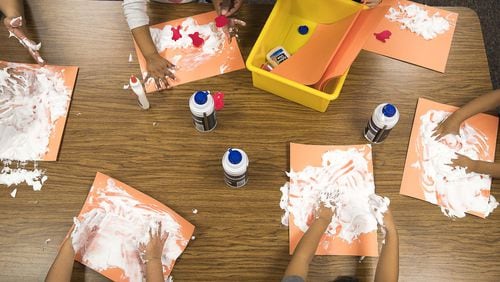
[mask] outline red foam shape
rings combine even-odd
[[[217,92],[215,92],[213,96],[214,100],[214,104],[215,110],[221,110],[224,106],[224,93],[219,91]]]
[[[172,38],[172,40],[176,41],[182,37],[181,33],[180,32],[181,26],[179,26],[181,25],[177,26],[177,28],[173,27],[171,29],[173,33]]]
[[[376,38],[378,40],[384,43],[385,43],[387,39],[390,39],[390,37],[392,34],[389,30],[385,30],[379,33],[374,33],[374,35]]]
[[[199,32],[195,32],[191,34],[189,34],[189,36],[192,40],[193,44],[195,47],[199,47],[203,45],[204,41],[204,39],[200,37],[199,36]]]
[[[227,17],[223,15],[219,15],[219,16],[215,18],[216,27],[220,28],[225,26],[228,25],[229,21]]]

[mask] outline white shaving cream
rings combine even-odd
[[[427,40],[433,39],[439,35],[444,33],[449,30],[450,24],[447,19],[439,15],[439,11],[430,16],[428,15],[428,11],[415,4],[408,5],[398,5],[398,8],[391,7],[385,17],[393,22],[397,22],[401,24],[400,29],[407,29],[413,32]]]
[[[149,243],[149,230],[157,231],[159,221],[162,225],[162,231],[168,232],[169,236],[164,246],[161,259],[164,269],[179,257],[182,251],[179,245],[187,245],[189,240],[184,240],[181,233],[180,226],[168,213],[143,204],[134,198],[123,189],[115,184],[113,180],[109,179],[105,190],[99,192],[97,196],[90,198],[90,203],[98,203],[98,207],[84,214],[78,218],[74,218],[75,228],[72,234],[72,241],[75,251],[82,254],[82,263],[95,270],[101,271],[111,268],[121,268],[129,281],[143,281],[145,273],[145,263],[141,257],[145,254],[139,254],[139,245]]]
[[[216,28],[214,21],[207,24],[200,25],[191,17],[184,20],[181,24],[180,33],[182,37],[177,40],[172,39],[173,34],[171,25],[165,25],[162,29],[156,28],[150,28],[150,32],[154,43],[158,52],[162,52],[167,49],[190,49],[195,48],[201,50],[195,54],[183,55],[185,56],[177,55],[170,60],[174,65],[181,64],[184,70],[186,70],[186,68],[193,69],[215,54],[222,52],[226,38],[226,36],[222,28]],[[188,35],[196,32],[199,32],[199,37],[204,39],[204,42],[202,46],[198,48],[193,46],[192,40]]]
[[[457,158],[455,153],[459,153],[477,161],[481,156],[487,157],[489,148],[485,134],[465,123],[460,128],[460,136],[448,135],[436,141],[432,135],[439,123],[448,117],[452,113],[444,111],[431,110],[420,117],[421,123],[416,151],[420,159],[411,166],[421,170],[421,182],[426,202],[427,201],[438,205],[438,197],[441,202],[441,208],[444,214],[450,217],[465,217],[465,212],[474,211],[487,215],[499,205],[493,196],[486,197],[480,193],[484,190],[489,189],[491,185],[491,176],[475,173],[467,173],[465,168],[459,167],[454,168],[448,165],[452,163],[452,159]]]
[[[320,204],[322,202],[326,208],[335,208],[335,213],[326,233],[331,236],[336,236],[350,243],[363,233],[367,233],[377,230],[379,224],[383,227],[383,214],[388,210],[389,199],[374,194],[374,185],[373,174],[369,172],[367,159],[371,161],[371,154],[365,155],[364,150],[352,148],[345,150],[337,150],[329,151],[323,154],[321,167],[308,166],[299,172],[292,171],[286,174],[290,177],[290,182],[281,187],[282,195],[280,206],[285,212],[282,218],[282,224],[288,225],[289,215],[293,215],[294,224],[302,231],[306,232]],[[339,226],[341,231],[336,233]]]
[[[49,138],[57,119],[66,115],[70,93],[66,87],[61,73],[52,71],[46,68],[34,68],[24,65],[8,63],[6,67],[0,70],[0,159],[20,160],[21,161],[42,159],[48,150]]]
[[[12,185],[18,185],[22,183],[25,183],[33,188],[34,191],[39,191],[42,189],[43,183],[47,180],[47,176],[45,175],[45,171],[38,169],[36,163],[34,164],[34,168],[33,170],[25,168],[26,163],[17,163],[17,168],[12,168],[13,163],[9,161],[4,161],[3,164],[4,166],[0,172],[0,185],[5,185],[8,187]]]

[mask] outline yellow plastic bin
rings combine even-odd
[[[347,75],[348,71],[337,80],[329,94],[313,88],[282,77],[260,68],[266,60],[266,54],[275,47],[282,46],[293,55],[299,48],[303,46],[314,32],[317,24],[327,24],[335,22],[364,8],[364,6],[351,0],[277,0],[277,1],[246,62],[246,66],[252,73],[253,86],[324,113],[330,102],[338,97]],[[301,35],[297,31],[300,25],[306,25],[310,28],[306,35]]]

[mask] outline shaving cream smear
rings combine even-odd
[[[465,122],[460,129],[460,136],[448,135],[436,141],[432,135],[439,124],[451,114],[451,112],[431,110],[420,117],[421,123],[416,151],[420,159],[411,166],[421,170],[421,181],[426,201],[440,205],[444,214],[450,217],[465,217],[465,212],[472,211],[478,212],[487,216],[498,206],[496,199],[488,193],[491,185],[491,176],[475,173],[467,173],[465,168],[459,167],[454,168],[446,164],[451,164],[457,152],[474,160],[485,159],[488,155],[489,148],[485,134],[473,128]]]
[[[35,68],[21,64],[7,63],[7,67],[0,70],[0,159],[4,159],[24,161],[31,160],[41,160],[48,150],[49,138],[57,119],[66,115],[70,93],[66,87],[61,73],[52,71],[46,68]]]
[[[181,64],[184,70],[188,70],[193,69],[215,54],[222,52],[225,44],[226,36],[222,28],[216,28],[214,21],[207,24],[200,25],[191,17],[187,17],[181,24],[180,33],[181,37],[176,40],[172,39],[173,33],[171,25],[165,25],[162,29],[156,28],[150,28],[150,32],[154,43],[159,54],[167,49],[194,49],[195,51],[187,54],[174,56],[170,61],[174,64]],[[194,33],[198,32],[200,37],[204,39],[203,45],[199,48],[193,47],[193,42],[189,35]]]
[[[193,45],[192,40],[188,35],[198,32],[200,37],[205,40],[202,49],[202,53],[211,55],[221,51],[224,44],[225,35],[222,29],[216,28],[213,22],[204,25],[200,25],[192,18],[188,16],[181,24],[180,33],[182,37],[176,40],[172,39],[173,34],[171,25],[164,26],[163,29],[154,28],[150,28],[150,32],[158,51],[161,52],[166,49],[191,48]]]
[[[159,221],[162,226],[162,231],[167,232],[169,235],[164,247],[161,259],[164,270],[168,267],[179,257],[182,252],[180,245],[187,245],[188,241],[184,240],[181,233],[180,226],[168,213],[150,206],[145,205],[135,199],[122,188],[116,185],[113,180],[109,179],[105,190],[100,191],[97,196],[90,198],[90,203],[98,204],[98,206],[79,217],[74,219],[75,227],[72,234],[72,243],[76,253],[81,253],[83,263],[94,270],[101,271],[112,268],[120,268],[123,272],[123,276],[130,281],[142,281],[145,276],[145,263],[141,258],[143,254],[139,254],[139,245],[149,243],[149,230],[157,232]]]
[[[280,206],[285,212],[282,218],[282,224],[288,226],[290,213],[293,217],[293,222],[301,231],[306,232],[313,220],[315,214],[322,202],[326,208],[335,208],[335,213],[325,234],[336,236],[350,243],[364,233],[368,233],[378,229],[378,225],[383,226],[383,214],[388,210],[389,199],[375,194],[373,175],[368,168],[368,163],[371,159],[371,153],[367,153],[362,149],[351,148],[346,150],[337,150],[329,151],[323,154],[321,167],[308,166],[299,172],[292,171],[286,174],[290,177],[290,181],[280,188],[282,194]]]
[[[444,33],[449,30],[450,24],[447,19],[439,15],[439,11],[430,16],[428,15],[428,11],[415,4],[408,5],[398,5],[398,9],[391,7],[385,17],[393,22],[397,22],[401,24],[400,29],[407,29],[413,32],[427,40],[433,39],[439,35]]]

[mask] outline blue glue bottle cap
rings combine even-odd
[[[242,160],[242,155],[239,151],[235,150],[229,149],[229,153],[228,158],[230,163],[235,165],[240,163]]]
[[[197,104],[202,105],[206,103],[208,99],[208,93],[205,91],[197,91],[195,94],[195,95],[194,99]]]
[[[383,107],[382,112],[386,117],[393,117],[396,113],[397,110],[396,109],[394,105],[390,104],[387,104]]]
[[[299,26],[298,31],[301,35],[303,35],[307,34],[309,30],[308,26],[304,25],[300,25],[302,26]]]

